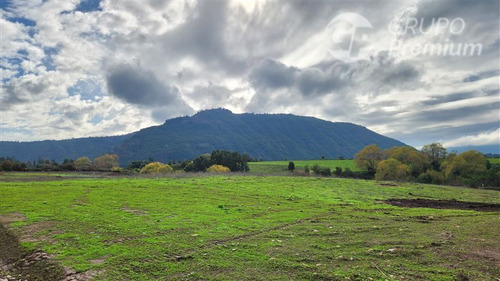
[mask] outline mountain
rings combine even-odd
[[[232,150],[265,160],[302,159],[317,159],[323,156],[330,158],[342,156],[350,159],[365,146],[374,143],[383,148],[406,145],[398,141],[378,134],[364,127],[349,123],[335,123],[310,117],[305,117],[288,114],[254,114],[250,113],[236,114],[224,109],[214,109],[200,112],[190,117],[183,117],[167,120],[163,125],[147,128],[139,131],[119,145],[114,151],[120,156],[121,161],[128,162],[133,160],[150,158],[161,161],[176,159],[189,159],[216,149]]]
[[[453,147],[447,148],[448,152],[450,152],[455,151],[459,153],[470,150],[476,150],[482,153],[487,154],[500,154],[500,146],[499,144],[495,144],[493,145],[489,145],[473,146],[469,146]]]
[[[130,135],[115,137],[89,138],[58,141],[24,142],[0,142],[0,156],[12,156],[22,161],[35,160],[39,157],[60,161],[66,158],[77,158],[81,156],[94,157],[104,153],[112,152],[120,155],[120,162],[123,166],[131,161],[152,159],[163,162],[190,159],[204,153],[209,153],[216,149],[236,151],[265,160],[302,159],[335,158],[340,156],[351,158],[366,145],[376,144],[382,148],[388,148],[394,146],[405,146],[405,144],[393,139],[378,134],[364,127],[349,123],[331,122],[311,117],[305,117],[288,114],[255,114],[251,113],[235,114],[225,109],[213,109],[200,112],[192,116],[180,117],[167,120],[164,124],[143,129]]]
[[[17,160],[24,161],[37,161],[39,158],[53,160],[61,162],[65,159],[76,159],[82,156],[86,156],[92,159],[106,153],[112,152],[115,147],[131,136],[131,134],[120,136],[97,137],[79,138],[63,140],[49,140],[29,142],[22,142],[4,141],[0,142],[0,157],[11,157]]]

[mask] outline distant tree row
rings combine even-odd
[[[3,171],[111,171],[119,168],[118,160],[118,156],[114,154],[105,154],[92,160],[87,157],[81,157],[75,160],[71,159],[65,159],[62,163],[58,163],[54,160],[40,159],[38,161],[22,162],[16,160],[12,158],[0,158],[0,170]]]
[[[244,172],[249,171],[248,162],[251,158],[245,154],[240,154],[237,152],[231,152],[223,150],[215,150],[210,154],[203,154],[192,160],[172,162],[165,164],[159,162],[135,161],[128,166],[130,168],[138,169],[141,174],[165,174],[173,172],[210,172],[215,173],[238,172]]]
[[[489,187],[500,187],[500,164],[491,165],[487,158],[481,153],[475,150],[471,150],[458,154],[455,152],[447,153],[446,149],[439,143],[432,143],[425,146],[419,151],[411,147],[393,147],[387,150],[383,150],[375,145],[368,145],[355,155],[355,165],[373,174],[376,180],[417,181],[417,182],[439,184],[468,185],[472,187],[486,186]]]
[[[118,161],[118,156],[114,154],[105,154],[92,160],[87,157],[81,157],[75,160],[69,158],[60,164],[52,160],[42,160],[24,163],[10,158],[0,158],[0,171],[109,171],[132,172],[138,172],[144,174],[167,174],[175,171],[194,172],[213,172],[217,173],[226,172],[245,172],[249,171],[248,163],[251,159],[247,154],[243,154],[222,150],[215,150],[210,154],[204,154],[199,156],[192,160],[173,162],[166,164],[156,162],[151,159],[147,160],[133,161],[123,169],[120,168]]]

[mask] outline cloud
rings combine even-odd
[[[247,108],[248,110],[271,111],[279,104],[283,104],[283,99],[273,98],[273,95],[287,94],[301,104],[305,103],[315,103],[326,96],[335,97],[337,102],[342,101],[342,107],[346,110],[354,109],[357,103],[356,97],[366,95],[377,95],[386,91],[402,89],[412,89],[421,85],[420,72],[413,66],[405,62],[397,62],[392,58],[388,56],[387,52],[382,52],[368,60],[350,63],[334,60],[327,61],[320,64],[305,68],[290,67],[270,59],[265,59],[250,70],[249,80],[256,92]],[[341,114],[343,110],[336,113]]]
[[[161,119],[167,116],[175,116],[192,113],[194,111],[182,99],[178,88],[174,86],[165,85],[158,80],[153,72],[140,68],[129,65],[119,65],[112,68],[107,77],[107,85],[109,93],[122,100],[130,104],[151,108],[155,110],[154,115],[155,119]]]
[[[487,0],[472,4],[468,1],[400,1],[370,2],[346,1],[230,1],[208,2],[191,0],[179,1],[123,1],[105,0],[65,1],[49,0],[45,1],[12,1],[0,10],[3,42],[0,60],[2,96],[1,100],[3,139],[25,140],[103,135],[128,133],[147,126],[158,124],[169,118],[208,108],[225,107],[235,112],[281,112],[313,116],[334,121],[354,122],[414,145],[424,144],[438,139],[445,141],[495,131],[499,123],[498,109],[500,44],[498,18],[499,3],[495,0]],[[365,36],[356,36],[353,42],[365,48],[369,56],[354,62],[337,61],[328,51],[334,44],[332,30],[325,28],[333,18],[344,12],[359,13],[374,26]],[[481,56],[400,56],[388,51],[393,38],[409,44],[450,42],[482,43]],[[466,25],[464,31],[458,35],[451,35],[446,29],[403,36],[393,35],[387,28],[395,17],[402,25],[408,17],[423,18],[423,31],[433,31],[432,18],[463,18]],[[348,46],[348,40],[337,46]]]
[[[447,141],[442,144],[446,147],[471,146],[490,145],[495,145],[495,144],[500,146],[500,129],[496,129],[496,130],[485,132],[475,135],[469,135],[460,137],[454,140]]]

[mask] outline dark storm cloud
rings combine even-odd
[[[193,111],[182,99],[178,87],[165,85],[158,80],[153,72],[126,64],[113,67],[107,77],[107,84],[108,90],[111,94],[128,103],[155,109],[159,109],[167,116],[187,114]],[[156,112],[155,116],[161,119],[162,114]]]
[[[299,69],[294,67],[289,67],[277,61],[270,59],[264,59],[252,69],[249,76],[249,80],[254,88],[260,90],[269,90],[292,86]]]
[[[294,93],[304,97],[318,97],[328,95],[343,95],[343,102],[354,103],[354,96],[359,92],[376,95],[382,92],[397,89],[412,89],[421,85],[420,78],[421,74],[414,66],[406,62],[397,62],[384,51],[368,60],[351,63],[336,61],[324,62],[314,66],[302,69],[287,66],[277,61],[266,59],[259,63],[250,71],[249,78],[250,83],[257,91],[247,109],[255,110],[257,105],[261,106],[267,104],[265,110],[272,110],[273,103],[261,101],[271,98],[276,90],[280,91],[287,90],[292,97]],[[275,99],[276,106],[281,105],[282,99]],[[353,106],[346,104],[346,108]],[[344,97],[348,94],[352,97]]]

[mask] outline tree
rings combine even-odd
[[[443,184],[444,182],[444,177],[442,172],[437,171],[430,169],[425,172],[420,174],[417,179],[417,181],[422,183],[437,184]]]
[[[173,171],[172,167],[170,165],[161,163],[159,162],[151,162],[142,168],[140,171],[141,174],[165,174],[172,173]]]
[[[340,177],[342,174],[342,167],[335,167],[335,169],[334,174],[338,177]]]
[[[226,173],[230,172],[230,169],[227,167],[220,165],[215,164],[206,169],[206,172],[215,173]]]
[[[360,168],[365,169],[370,172],[375,173],[377,168],[378,163],[386,158],[386,157],[382,150],[377,145],[373,144],[365,147],[359,152],[355,156],[354,161],[355,159],[355,165]]]
[[[154,161],[138,160],[136,160],[129,163],[126,168],[130,170],[134,170],[139,171],[145,166],[149,163]]]
[[[392,158],[388,158],[390,159],[380,161],[377,167],[377,171],[375,175],[375,180],[389,180],[402,181],[408,179],[410,175],[410,169],[407,165],[403,164],[397,160]]]
[[[109,171],[113,169],[113,168],[117,168],[119,167],[118,160],[118,155],[114,154],[105,154],[101,156],[94,159],[94,165],[97,170],[102,171]]]
[[[92,161],[87,157],[81,157],[77,159],[74,161],[75,167],[78,171],[86,171],[91,170],[92,166]]]
[[[194,169],[193,169],[195,172],[204,171],[209,167],[210,167],[212,163],[211,164],[210,154],[202,154],[193,160]]]
[[[438,171],[440,168],[441,163],[445,160],[447,154],[446,150],[441,143],[435,142],[437,143],[433,143],[425,145],[424,145],[421,151],[425,154],[427,155],[431,165],[434,170]]]
[[[330,176],[331,174],[331,169],[328,167],[321,167],[317,164],[316,164],[310,169],[317,175],[326,176]]]
[[[289,160],[288,166],[288,170],[292,172],[294,171],[295,167],[295,166],[294,162],[290,161]]]
[[[214,150],[210,156],[211,162],[212,164],[216,164],[221,165],[228,167],[232,171],[239,171],[244,172],[249,171],[248,162],[251,158],[246,154],[241,155],[237,152],[231,152],[223,150]]]
[[[473,150],[468,151],[464,152],[455,157],[446,165],[445,174],[446,179],[450,180],[461,179],[469,179],[483,173],[487,170],[487,160],[485,156],[481,153],[477,151]]]
[[[428,158],[427,154],[422,153],[412,147],[407,146],[405,147],[393,147],[388,150],[388,154],[389,158],[393,158],[406,165],[409,167],[413,176],[416,177],[427,170],[430,166],[430,162]]]

